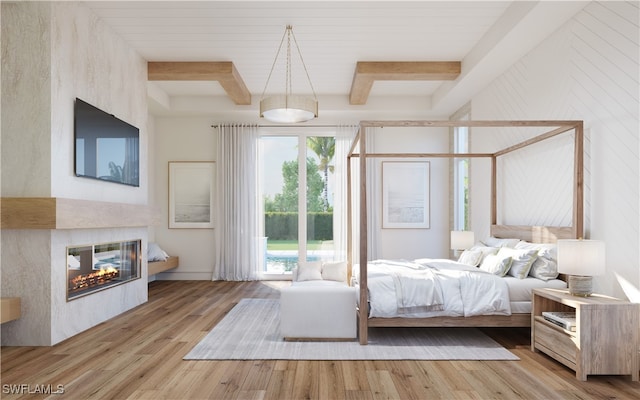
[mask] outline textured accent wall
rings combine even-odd
[[[2,114],[1,125],[2,139],[1,168],[2,196],[50,196],[51,160],[51,144],[50,140],[51,122],[51,77],[49,72],[51,47],[50,41],[41,39],[50,36],[51,26],[50,20],[51,12],[49,7],[43,7],[36,4],[19,4],[2,2],[1,28],[2,32],[2,65],[1,84]],[[25,13],[30,18],[23,20]]]
[[[148,199],[147,158],[148,135],[147,126],[147,76],[146,61],[132,49],[107,25],[80,2],[53,2],[50,34],[51,52],[50,70],[51,80],[51,129],[50,136],[53,159],[50,166],[51,174],[51,196],[103,201],[146,204]],[[139,128],[140,133],[140,188],[75,177],[73,161],[74,101],[77,97]]]
[[[615,277],[616,273],[640,288],[639,220],[640,143],[639,104],[639,2],[594,2],[589,4],[566,24],[519,61],[472,100],[472,119],[576,119],[585,121],[585,219],[586,237],[605,240],[607,247],[607,273],[595,280],[596,291],[620,297],[625,297]],[[529,154],[519,154],[510,160],[509,170],[500,178],[510,193],[499,193],[499,200],[508,203],[500,217],[507,223],[530,223],[561,224],[569,221],[570,205],[570,174],[572,151],[571,143],[555,140]],[[483,169],[473,170],[474,180],[472,191],[474,230],[488,230],[488,220],[482,210],[488,203],[486,185],[478,185],[478,175]],[[484,147],[499,147],[506,141],[515,139],[512,132],[502,132],[494,140],[492,136],[473,135],[474,152]]]

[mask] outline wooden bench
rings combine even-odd
[[[20,318],[21,314],[21,299],[18,297],[2,297],[0,301],[0,323],[4,323],[10,321]]]
[[[179,256],[170,256],[164,261],[158,261],[148,262],[148,276],[154,275],[165,271],[170,269],[177,268],[179,264]]]

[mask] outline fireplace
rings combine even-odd
[[[115,242],[67,247],[67,301],[72,300],[140,278],[141,264],[141,240],[134,240],[130,241]]]

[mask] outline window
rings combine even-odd
[[[453,197],[453,230],[470,230],[469,201],[469,158],[453,158],[453,183],[452,187]],[[469,127],[457,127],[453,129],[453,153],[469,153]],[[469,120],[469,112],[467,111],[457,120]]]
[[[298,127],[295,132],[270,131],[263,127],[259,148],[260,166],[260,191],[262,202],[261,230],[263,235],[261,254],[262,258],[261,274],[263,278],[277,277],[281,279],[283,274],[288,274],[303,260],[309,261],[328,260],[333,259],[333,212],[335,136],[333,132],[317,132],[310,128],[300,132]]]

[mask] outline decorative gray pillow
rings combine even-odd
[[[499,250],[498,255],[500,257],[511,257],[512,261],[508,274],[522,280],[527,277],[532,266],[538,255],[538,251],[534,249],[529,250],[525,249],[515,249],[503,247]]]
[[[557,245],[544,243],[543,244],[526,242],[527,241],[521,241],[516,245],[516,249],[534,249],[538,250],[537,258],[532,265],[528,275],[546,281],[557,278],[559,274],[557,267]]]

